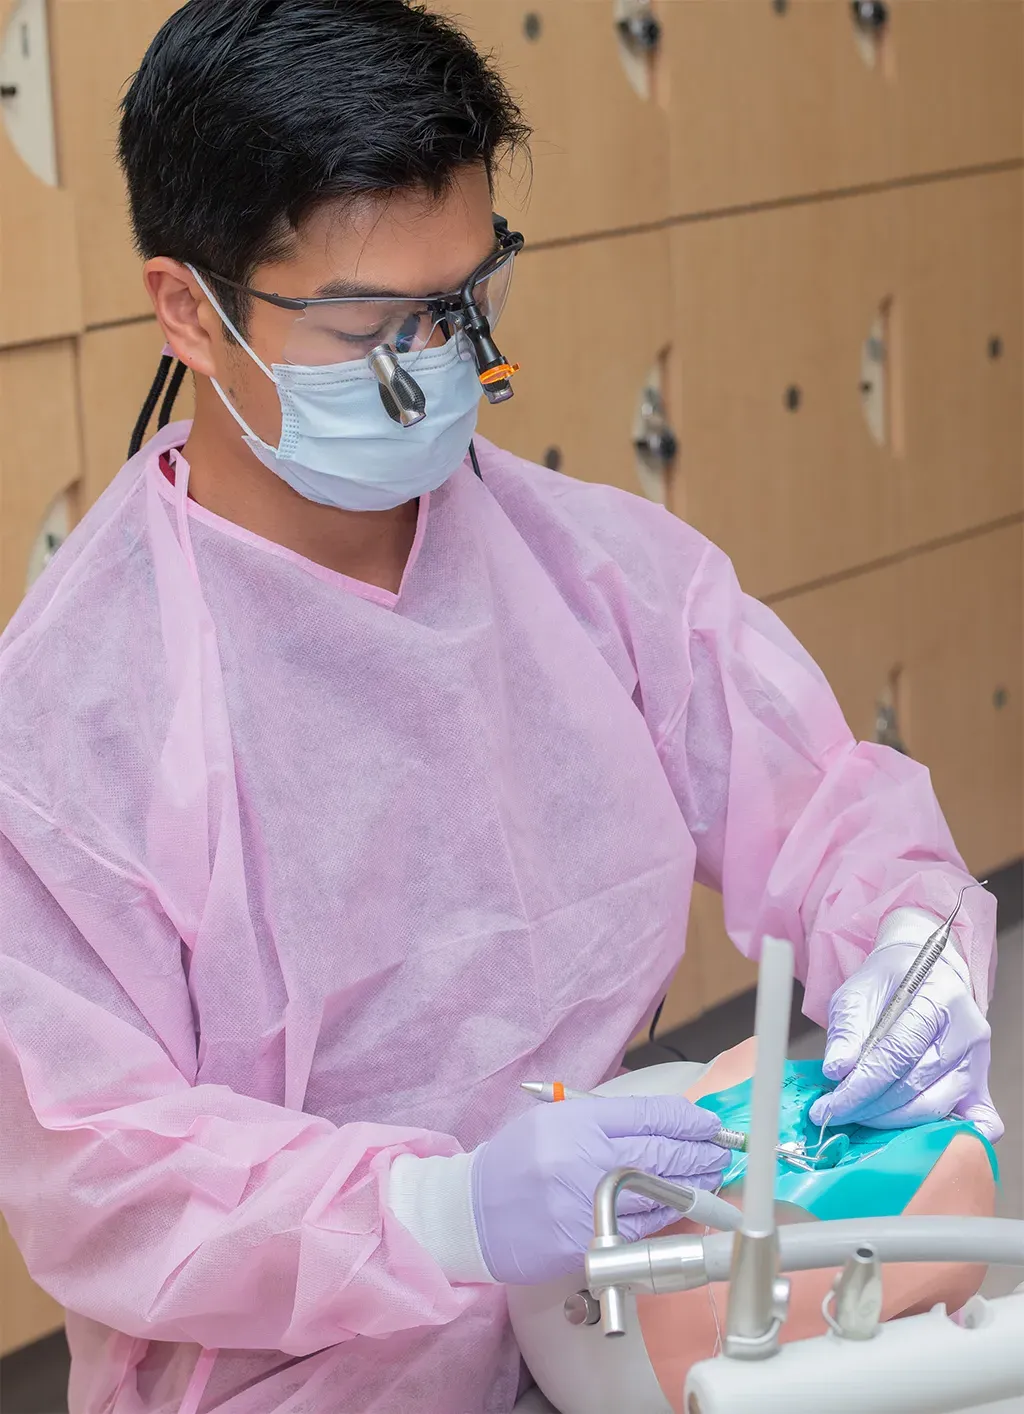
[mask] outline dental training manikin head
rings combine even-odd
[[[683,1414],[683,1391],[690,1366],[717,1353],[728,1306],[728,1287],[720,1284],[670,1295],[638,1297],[631,1307],[626,1336],[612,1340],[603,1337],[600,1326],[569,1326],[562,1311],[566,1297],[586,1286],[582,1270],[577,1276],[539,1288],[509,1288],[510,1315],[524,1359],[542,1391],[562,1414]],[[897,1214],[992,1216],[996,1184],[990,1147],[965,1127],[952,1123],[896,1132],[852,1130],[849,1154],[835,1167],[811,1175],[780,1162],[777,1190],[779,1222]],[[599,1088],[599,1093],[679,1093],[712,1106],[728,1126],[743,1128],[744,1114],[749,1121],[749,1083],[755,1067],[756,1042],[750,1039],[705,1066],[674,1064],[621,1076]],[[952,1264],[886,1266],[884,1270],[885,1321],[927,1310],[939,1303],[956,1312],[979,1289],[985,1269]],[[821,1307],[835,1276],[834,1269],[793,1273],[790,1314],[781,1334],[784,1343],[825,1333]],[[800,1120],[821,1088],[817,1064],[788,1065],[783,1098],[783,1139],[808,1136],[812,1145],[817,1139]],[[742,1206],[742,1170],[746,1158],[738,1154],[727,1172],[722,1197]],[[665,1229],[666,1233],[704,1233],[684,1219]]]

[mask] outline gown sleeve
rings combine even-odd
[[[691,565],[680,629],[683,663],[659,654],[677,676],[670,688],[663,683],[644,696],[662,707],[651,726],[663,765],[697,844],[697,880],[722,892],[727,932],[743,954],[756,959],[764,935],[782,936],[794,942],[808,1017],[825,1025],[830,997],[872,951],[882,918],[898,908],[915,907],[941,918],[950,912],[960,889],[971,877],[958,853],[924,766],[886,747],[855,741],[823,673],[772,611],[742,592],[727,556],[684,526],[686,548],[676,558]],[[973,990],[983,1010],[990,999],[994,967],[995,899],[979,889],[966,895],[955,936],[969,967]]]
[[[390,1165],[398,1155],[454,1155],[460,1146],[446,1135],[368,1123],[341,1126],[212,1084],[194,1083],[196,1038],[180,943],[138,882],[117,875],[82,846],[60,841],[60,886],[47,890],[8,837],[0,833],[0,1206],[34,1280],[67,1308],[134,1337],[219,1348],[276,1349],[299,1357],[359,1335],[377,1336],[451,1321],[474,1300],[474,1287],[455,1287],[390,1213],[385,1202]]]

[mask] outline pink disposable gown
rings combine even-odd
[[[382,1201],[390,1163],[399,1153],[448,1154],[477,1145],[523,1108],[521,1079],[558,1076],[585,1088],[610,1075],[680,959],[693,876],[723,887],[731,934],[752,955],[765,929],[794,938],[813,1018],[872,945],[881,914],[904,903],[946,912],[965,874],[922,767],[884,748],[855,744],[821,673],[770,611],[741,594],[726,556],[665,511],[616,491],[568,480],[481,443],[482,483],[466,465],[422,507],[415,549],[397,597],[350,581],[189,505],[158,470],[158,455],[188,436],[172,426],[123,470],[38,584],[0,642],[0,1088],[3,1098],[0,1203],[35,1279],[69,1309],[73,1414],[364,1414],[504,1414],[515,1402],[519,1368],[499,1287],[452,1287]],[[988,999],[993,900],[973,892],[962,929],[978,993]]]

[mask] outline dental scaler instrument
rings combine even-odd
[[[953,924],[960,910],[965,893],[972,887],[983,887],[987,880],[970,883],[961,890],[954,908],[948,917],[929,937],[879,1017],[862,1048],[856,1064],[860,1063],[888,1034],[939,961],[949,939]]]
[[[522,1082],[520,1088],[544,1103],[557,1103],[562,1101],[604,1097],[588,1092],[579,1091],[566,1086],[560,1082]],[[748,1136],[740,1131],[724,1128],[719,1130],[710,1142],[722,1148],[740,1152],[746,1152]]]
[[[791,1141],[777,1145],[775,1155],[790,1166],[809,1172],[817,1169],[834,1167],[844,1157],[849,1147],[849,1140],[846,1135],[838,1134],[827,1141],[820,1140],[815,1152],[811,1153],[803,1142]],[[556,1103],[564,1101],[603,1097],[592,1092],[584,1092],[567,1087],[561,1082],[522,1082],[521,1088],[543,1103]],[[721,1128],[710,1142],[724,1149],[744,1154],[748,1152],[749,1136],[742,1131],[729,1128]]]
[[[590,1093],[573,1089],[560,1082],[523,1082],[520,1088],[544,1103],[554,1103],[570,1100],[589,1098],[597,1098]]]
[[[973,887],[985,887],[987,880],[973,882],[962,888],[951,913],[928,938],[882,1012],[868,1036],[849,1074],[853,1074],[857,1068],[889,1033],[937,964],[949,940],[953,924],[960,910],[965,893]],[[818,1153],[824,1148],[824,1134],[833,1119],[830,1107],[819,1132]]]

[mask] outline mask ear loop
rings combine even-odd
[[[234,324],[229,318],[207,283],[195,268],[190,264],[185,267],[191,272],[224,325],[263,373],[277,386],[277,381],[272,371],[268,368],[242,336]],[[261,443],[262,439],[257,436],[245,421],[216,379],[210,379],[212,386],[227,410],[238,425],[246,437]]]
[[[276,379],[273,373],[259,357],[240,333],[235,325],[229,318],[207,283],[193,265],[187,263],[186,268],[190,271],[224,325],[243,349],[271,381],[276,384]]]

